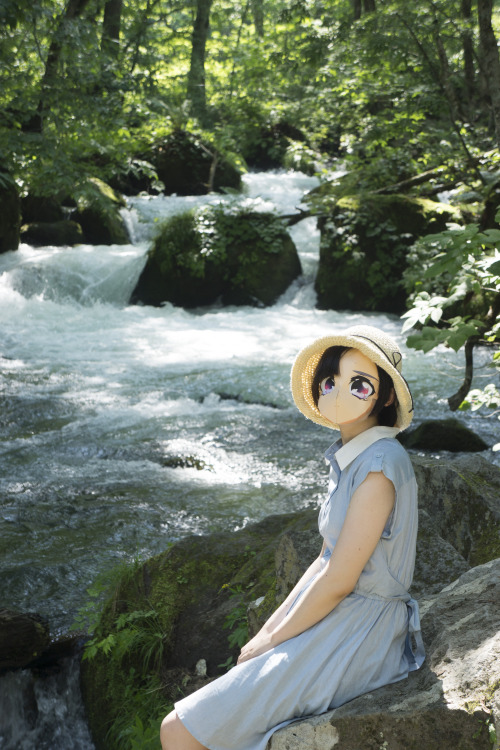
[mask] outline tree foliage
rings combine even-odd
[[[497,267],[488,261],[498,240],[477,224],[487,181],[496,178],[500,141],[500,67],[497,44],[499,17],[492,0],[422,0],[418,4],[391,0],[128,0],[0,0],[0,184],[13,177],[21,194],[66,196],[92,178],[106,179],[129,172],[134,164],[151,173],[148,157],[152,146],[170,133],[184,129],[209,138],[219,152],[233,155],[253,166],[300,165],[309,171],[320,170],[326,181],[339,156],[348,172],[351,193],[405,191],[431,196],[460,182],[471,208],[469,227],[430,240],[416,250],[429,260],[420,287],[414,288],[408,320],[424,328],[411,342],[427,350],[437,339],[454,347],[486,336],[484,317],[467,312],[466,306],[472,287],[491,282]],[[318,211],[327,210],[327,199],[320,199]],[[450,279],[448,285],[439,282],[440,275]]]

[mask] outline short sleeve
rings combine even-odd
[[[351,495],[363,482],[371,472],[382,472],[393,483],[395,490],[395,503],[382,534],[382,539],[390,539],[398,509],[399,500],[402,487],[414,477],[410,460],[404,448],[395,440],[383,440],[375,443],[356,459],[354,463],[352,476]]]

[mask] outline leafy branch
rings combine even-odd
[[[407,343],[410,347],[427,352],[442,344],[458,352],[464,346],[466,363],[464,381],[458,391],[447,400],[453,411],[461,406],[470,389],[473,373],[473,348],[480,343],[494,345],[500,340],[500,324],[497,319],[500,308],[500,252],[497,248],[500,244],[500,230],[490,229],[482,232],[477,224],[470,224],[462,228],[452,228],[438,234],[425,236],[417,244],[417,251],[423,260],[424,270],[420,280],[414,283],[412,306],[402,317],[405,321],[402,332],[415,328],[419,331],[408,336]],[[443,285],[443,278],[447,279],[443,294],[432,294],[438,287]],[[500,221],[500,211],[495,218]],[[428,289],[421,290],[427,284]]]

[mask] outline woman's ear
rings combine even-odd
[[[386,402],[384,406],[386,407],[394,403],[395,399],[395,392],[394,388],[391,388],[390,395],[389,399]]]

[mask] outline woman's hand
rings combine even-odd
[[[274,644],[271,643],[271,633],[262,630],[246,644],[242,647],[237,663],[240,664],[264,653],[272,649]]]

